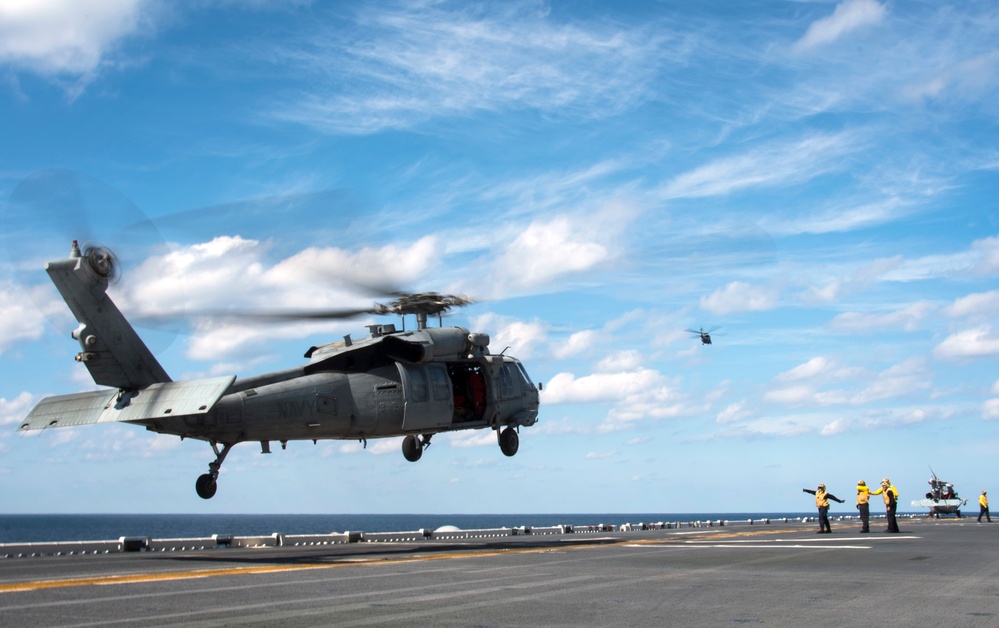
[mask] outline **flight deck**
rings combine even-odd
[[[184,625],[376,626],[381,625],[474,626],[789,626],[910,625],[999,626],[999,526],[966,519],[902,519],[900,534],[884,534],[880,522],[864,535],[855,523],[835,525],[831,534],[817,534],[815,522],[784,521],[753,525],[572,532],[539,535],[527,530],[508,535],[325,544],[211,548],[185,551],[139,551],[0,559],[0,624],[13,626]]]

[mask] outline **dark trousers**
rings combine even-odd
[[[989,512],[989,508],[984,506],[980,506],[980,513],[978,517],[978,521],[980,522],[983,515],[986,517],[988,522],[991,522],[990,514]]]
[[[869,532],[869,503],[858,504],[858,507],[862,524],[862,532]]]
[[[887,530],[889,532],[899,532],[899,529],[895,514],[896,510],[895,506],[886,508]]]
[[[828,532],[831,531],[830,523],[828,517],[828,507],[818,507],[818,514],[820,529],[820,531],[824,531]]]

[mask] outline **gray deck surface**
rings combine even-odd
[[[835,526],[832,534],[816,535],[814,524],[784,523],[756,526],[515,537],[455,542],[366,543],[308,548],[224,549],[186,552],[0,559],[0,626],[221,626],[225,625],[292,626],[735,626],[999,626],[999,525],[965,520],[901,520],[902,534],[858,533],[856,526]]]

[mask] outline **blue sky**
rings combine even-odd
[[[56,0],[28,3],[0,0],[0,200],[6,219],[0,275],[0,488],[6,512],[245,512],[249,513],[706,512],[808,511],[813,501],[799,489],[822,483],[849,500],[856,480],[894,479],[905,503],[924,494],[930,466],[969,499],[994,485],[999,422],[999,12],[993,2],[777,2],[537,2],[194,2]],[[518,456],[503,457],[490,430],[441,436],[416,465],[403,460],[398,441],[293,443],[266,456],[252,443],[236,447],[225,463],[217,496],[206,503],[193,490],[212,457],[210,447],[120,424],[18,434],[15,426],[43,396],[94,388],[68,335],[75,324],[41,267],[65,255],[73,238],[100,241],[119,251],[126,269],[112,296],[128,316],[221,307],[339,308],[369,302],[335,278],[465,294],[479,300],[447,321],[491,334],[493,351],[507,347],[544,386],[540,422],[522,431]],[[364,319],[264,327],[198,323],[183,330],[140,329],[173,379],[228,374],[244,376],[300,365],[305,348],[365,331]],[[684,329],[717,326],[714,345],[704,347]],[[39,210],[28,219],[9,210],[26,204]]]

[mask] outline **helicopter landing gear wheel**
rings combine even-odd
[[[206,500],[212,498],[215,494],[217,490],[217,481],[222,463],[234,444],[224,444],[220,452],[217,443],[213,441],[211,444],[212,448],[216,455],[216,459],[209,465],[209,472],[198,477],[195,488],[199,497]]]
[[[410,462],[417,462],[422,456],[424,446],[415,435],[407,435],[404,439],[402,445],[403,456]]]
[[[509,426],[497,434],[500,448],[503,454],[509,457],[515,456],[519,449],[519,436],[514,428]]]
[[[215,494],[217,490],[217,480],[210,474],[205,473],[197,478],[196,485],[196,491],[199,497],[206,500],[212,498]]]

